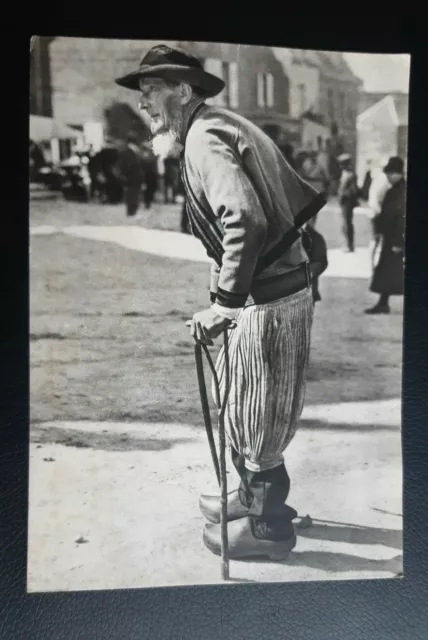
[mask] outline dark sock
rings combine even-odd
[[[269,540],[273,541],[286,540],[293,536],[295,532],[291,520],[287,518],[276,517],[274,518],[251,518],[251,526],[253,535],[255,538]]]

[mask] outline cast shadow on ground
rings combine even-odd
[[[372,545],[381,545],[393,548],[402,551],[402,530],[398,529],[391,529],[379,528],[340,523],[330,523],[322,520],[323,524],[318,523],[316,519],[309,528],[296,528],[297,534],[300,537],[320,540],[342,542],[353,544]]]
[[[353,571],[382,572],[392,573],[398,576],[402,574],[402,554],[389,559],[373,559],[341,552],[321,551],[299,551],[299,538],[309,538],[313,539],[354,544],[373,545],[381,545],[402,551],[402,534],[401,530],[370,527],[355,525],[346,523],[316,524],[316,519],[311,527],[302,529],[296,526],[297,542],[296,550],[290,553],[287,559],[279,563],[288,566],[302,566],[333,573],[337,573]],[[258,562],[259,560],[251,559]]]
[[[370,432],[377,431],[399,431],[400,427],[398,425],[376,424],[377,423],[368,424],[335,423],[324,420],[304,419],[303,417],[299,423],[299,429],[306,430],[345,431]]]
[[[113,452],[146,451],[163,451],[168,450],[176,445],[187,444],[193,440],[193,438],[172,438],[166,439],[137,437],[132,434],[126,433],[110,432],[106,430],[102,432],[92,432],[73,429],[66,429],[55,427],[41,428],[36,425],[32,425],[31,432],[31,442],[41,447],[55,443],[63,446],[75,448],[89,448],[93,450],[99,450]]]
[[[401,577],[403,570],[403,555],[399,554],[389,559],[379,558],[372,558],[340,552],[326,551],[299,551],[299,538],[305,538],[361,545],[380,545],[402,551],[402,531],[398,529],[379,528],[324,520],[314,520],[311,526],[306,528],[301,528],[296,524],[297,543],[296,547],[284,561],[272,561],[272,563],[288,566],[310,568],[330,573],[365,572],[379,573],[383,572],[392,574],[396,577]],[[233,561],[237,563],[257,563],[264,564],[268,562],[265,557],[256,558]],[[241,582],[258,583],[261,581],[244,578],[235,578],[231,570],[230,582]]]
[[[287,560],[282,563],[291,566],[302,566],[333,573],[356,571],[379,572],[391,573],[397,575],[402,574],[402,554],[389,559],[374,559],[343,553],[320,551],[293,551]]]

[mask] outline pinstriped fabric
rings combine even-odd
[[[231,384],[229,398],[225,416],[225,425],[230,442],[237,451],[245,456],[247,468],[253,471],[267,470],[282,463],[284,451],[296,433],[304,402],[313,315],[313,305],[311,289],[306,289],[291,296],[268,304],[247,306],[237,314],[237,326],[229,335],[230,378]],[[224,348],[222,347],[217,358],[216,367],[222,398],[224,393],[225,375]]]

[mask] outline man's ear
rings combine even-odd
[[[181,83],[180,86],[179,92],[181,104],[185,105],[189,102],[192,96],[192,89],[190,85],[186,83]]]

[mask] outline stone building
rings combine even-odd
[[[138,117],[136,95],[114,84],[114,78],[137,66],[145,52],[158,41],[151,41],[87,39],[58,37],[50,45],[52,84],[52,102],[55,115],[68,124],[81,127],[92,141],[97,140],[100,145],[105,127],[106,114],[113,105],[121,105],[123,117],[127,116],[129,124]],[[288,129],[289,121],[289,81],[278,61],[269,47],[196,42],[182,42],[174,41],[169,44],[183,47],[201,59],[206,69],[224,78],[226,82],[226,88],[220,95],[209,101],[239,112],[266,128]]]
[[[319,135],[324,138],[331,135],[331,128],[337,125],[347,148],[353,154],[356,150],[356,114],[360,82],[352,73],[343,58],[342,54],[284,49],[274,47],[196,42],[171,41],[171,45],[181,46],[199,57],[207,70],[223,77],[226,82],[226,89],[211,101],[240,113],[257,123],[280,142],[291,142],[296,146],[313,143]],[[115,84],[113,79],[138,65],[144,53],[159,41],[146,41],[56,37],[49,44],[49,51],[52,85],[52,107],[54,115],[65,123],[80,128],[96,148],[102,145],[107,128],[120,135],[125,128],[144,126],[137,110],[137,96]]]
[[[386,96],[366,109],[363,113],[359,114],[357,123],[358,135],[358,154],[357,171],[361,181],[370,161],[373,171],[380,170],[386,162],[388,157],[398,155],[407,163],[408,117],[408,96],[404,94],[392,94]]]
[[[290,78],[290,114],[293,118],[302,120],[302,141],[305,145],[314,147],[318,136],[324,138],[334,136],[336,129],[343,142],[344,148],[355,157],[357,144],[356,123],[358,112],[358,101],[362,83],[354,74],[346,62],[343,54],[339,52],[331,52],[291,49],[274,47],[273,52],[282,65],[285,73]],[[309,126],[310,122],[319,124],[317,126]]]

